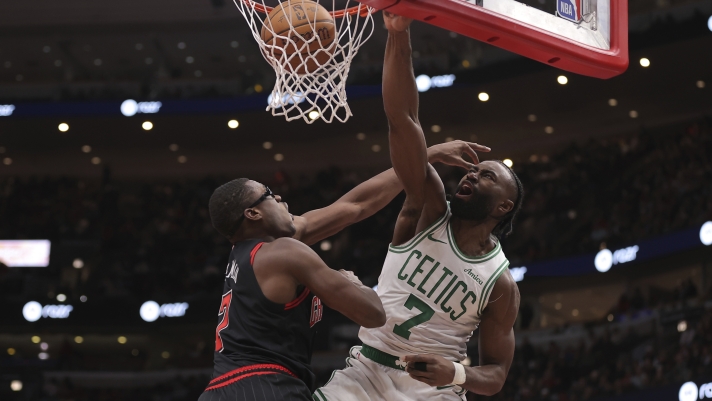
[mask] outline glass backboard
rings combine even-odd
[[[412,18],[480,40],[567,71],[600,78],[611,78],[624,72],[628,66],[628,0],[397,0],[359,0],[364,3],[380,10],[386,9],[391,12]]]

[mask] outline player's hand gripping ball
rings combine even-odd
[[[312,73],[328,62],[333,55],[337,43],[335,26],[333,18],[327,10],[316,2],[308,0],[285,0],[273,9],[264,21],[261,31],[261,38],[267,46],[265,50],[273,56],[286,70],[300,74]]]

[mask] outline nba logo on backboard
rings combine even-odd
[[[559,16],[565,19],[575,22],[579,22],[581,19],[581,6],[582,0],[557,0],[557,12]]]

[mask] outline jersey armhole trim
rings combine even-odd
[[[254,263],[254,259],[258,250],[264,245],[264,242],[259,242],[261,243],[256,244],[254,248],[251,250],[250,255],[250,264],[253,265]]]
[[[481,316],[484,311],[486,307],[486,301],[488,301],[492,290],[495,284],[499,278],[509,266],[509,262],[506,258],[503,263],[499,266],[493,275],[492,275],[483,288],[483,292],[481,297],[479,306],[478,310],[478,314]]]
[[[428,234],[441,226],[446,220],[449,215],[449,205],[448,208],[443,216],[442,216],[418,234],[413,238],[402,245],[396,246],[389,244],[389,251],[396,253],[404,253],[410,250],[424,239],[425,239]]]
[[[288,310],[292,309],[296,307],[309,295],[310,291],[308,288],[305,288],[301,294],[295,299],[284,306],[284,310]]]

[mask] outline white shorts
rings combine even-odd
[[[324,387],[317,389],[312,398],[317,401],[460,401],[464,401],[466,391],[458,386],[433,387],[412,378],[404,371],[391,368],[377,363],[361,355],[361,346],[351,347],[350,355],[346,360],[347,367],[342,370],[336,370]]]

